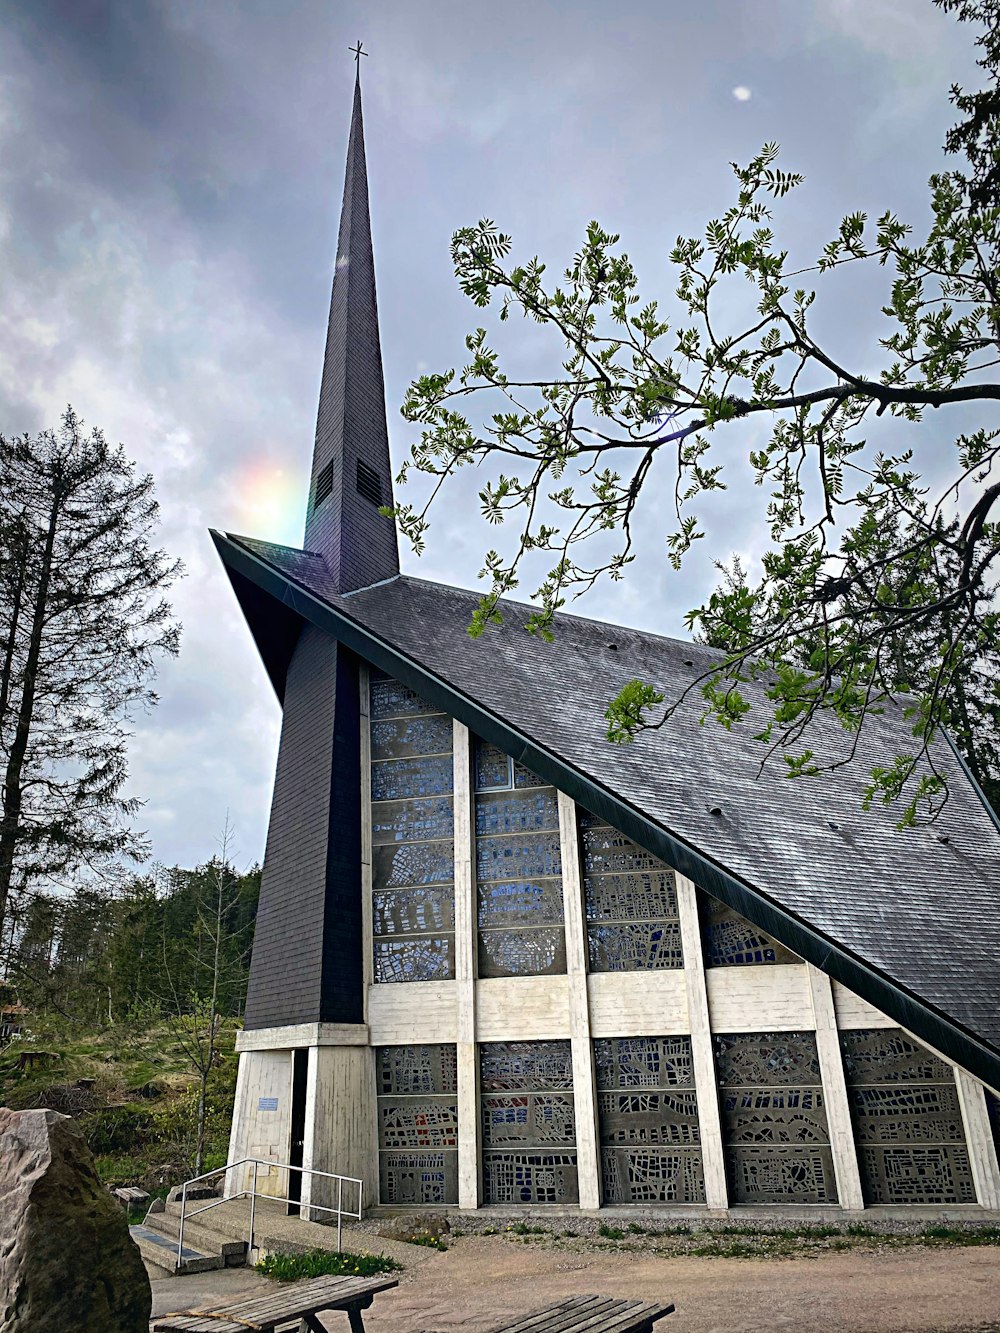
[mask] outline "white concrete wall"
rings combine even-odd
[[[257,1189],[259,1193],[283,1196],[287,1193],[287,1173],[277,1165],[287,1163],[289,1151],[292,1075],[292,1054],[290,1050],[246,1050],[240,1055],[229,1156],[230,1163],[247,1157],[260,1158],[270,1165],[257,1167]],[[252,1180],[252,1167],[244,1167],[227,1173],[227,1195],[248,1190]]]
[[[307,1085],[307,1108],[303,1157],[303,1167],[362,1180],[361,1201],[366,1209],[378,1201],[377,1131],[375,1119],[375,1074],[372,1050],[358,1046],[320,1046],[310,1048]],[[343,1185],[336,1181],[304,1174],[301,1194],[304,1215],[317,1221],[330,1220],[330,1214],[317,1210],[311,1213],[306,1205],[315,1204],[336,1207],[340,1189],[342,1207],[357,1211],[358,1187]]]

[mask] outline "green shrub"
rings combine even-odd
[[[602,1223],[598,1229],[598,1235],[606,1239],[615,1240],[620,1240],[624,1239],[626,1234],[623,1229]]]
[[[338,1253],[316,1249],[300,1254],[271,1253],[265,1256],[254,1266],[257,1272],[279,1281],[288,1282],[306,1278],[326,1275],[369,1276],[402,1269],[402,1265],[385,1255],[357,1254],[346,1252]]]
[[[131,1104],[96,1109],[85,1116],[83,1128],[88,1145],[93,1153],[100,1156],[132,1152],[137,1145],[146,1141],[152,1128],[153,1119],[147,1107]]]

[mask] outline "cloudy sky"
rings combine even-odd
[[[919,223],[926,216],[925,178],[941,165],[950,84],[974,79],[970,34],[923,0],[531,0],[474,7],[465,0],[5,0],[0,9],[0,428],[6,435],[54,425],[67,401],[155,474],[163,512],[162,541],[188,568],[174,601],[185,626],[182,654],[161,671],[159,709],[136,725],[131,778],[158,861],[190,865],[211,855],[228,808],[243,862],[262,855],[280,715],[207,534],[210,525],[294,544],[300,542],[355,68],[346,48],[360,36],[372,55],[363,65],[366,131],[390,434],[397,464],[413,436],[397,409],[413,376],[462,362],[464,334],[482,320],[457,290],[447,257],[453,229],[488,216],[558,270],[574,252],[590,217],[621,233],[649,295],[668,296],[673,285],[665,259],[677,235],[695,233],[732,199],[728,162],[748,159],[765,140],[781,141],[784,165],[809,179],[781,216],[783,243],[808,263],[847,211],[891,209]],[[664,523],[651,502],[641,525],[640,557],[625,585],[596,591],[577,610],[672,634],[711,585],[711,558],[760,549],[761,531],[737,483],[708,518],[712,545],[679,577],[664,567]],[[404,553],[406,571],[469,586],[490,542],[468,499],[473,480],[446,496],[423,559]],[[824,332],[857,365],[878,333],[870,293],[845,287],[832,300]],[[520,350],[530,362],[537,333],[524,329]]]

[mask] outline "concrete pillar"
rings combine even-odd
[[[707,1206],[712,1209],[727,1209],[728,1195],[708,1001],[695,886],[690,879],[677,873],[675,877],[687,996],[694,1078],[697,1100]]]
[[[598,1139],[598,1123],[587,983],[588,951],[586,919],[575,802],[560,791],[558,796],[567,969],[570,1035],[572,1055],[580,1208],[599,1209],[601,1178]]]
[[[844,1210],[859,1210],[864,1208],[864,1201],[835,1012],[831,981],[829,977],[811,964],[806,964],[808,981],[831,1147],[840,1205]]]
[[[984,1087],[963,1069],[955,1067],[956,1082],[978,1203],[985,1208],[1000,1209],[1000,1171],[986,1104]]]
[[[476,1024],[477,906],[475,860],[474,784],[472,774],[472,739],[468,728],[456,721],[453,725],[454,774],[455,957],[457,1016],[457,1053],[459,1129],[458,1168],[459,1205],[463,1208],[478,1209],[481,1197],[479,1075]]]

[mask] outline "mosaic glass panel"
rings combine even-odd
[[[454,1045],[435,1045],[381,1047],[375,1051],[379,1144],[380,1199],[383,1204],[445,1204],[457,1202],[457,1164],[458,1126],[456,1049]]]
[[[602,1147],[600,1151],[604,1199],[608,1203],[625,1203],[644,1204],[705,1202],[705,1190],[700,1150],[670,1150],[654,1147],[634,1147],[624,1148]]]
[[[595,875],[642,871],[663,871],[667,868],[659,860],[643,850],[621,833],[605,825],[581,830],[581,850],[584,875]]]
[[[573,1095],[559,1094],[522,1094],[514,1096],[484,1096],[482,1100],[484,1148],[544,1148],[576,1143]]]
[[[476,847],[477,875],[482,880],[517,879],[525,877],[561,877],[561,859],[559,833],[555,830],[478,838]]]
[[[651,919],[675,919],[678,915],[673,871],[665,870],[632,874],[592,875],[586,877],[586,908],[588,921],[615,920],[647,921]]]
[[[577,1204],[579,1200],[576,1151],[555,1153],[519,1153],[489,1152],[483,1154],[483,1177],[484,1199],[488,1204],[505,1205]]]
[[[754,1204],[789,1203],[820,1203],[836,1201],[837,1195],[832,1156],[829,1147],[804,1148],[777,1145],[766,1147],[726,1147],[725,1154],[731,1202]]]
[[[626,922],[593,926],[588,929],[588,951],[591,971],[609,972],[683,967],[683,957],[679,924],[675,922]]]
[[[483,884],[480,889],[478,905],[478,923],[481,928],[518,926],[527,923],[562,923],[563,905],[561,886],[558,880],[538,880],[530,881],[505,881]]]
[[[448,754],[452,753],[453,726],[451,718],[445,714],[436,713],[412,717],[380,721],[373,720],[371,724],[372,753],[381,757],[394,759],[437,754]]]
[[[864,1145],[859,1148],[859,1162],[867,1204],[896,1203],[931,1204],[976,1203],[976,1192],[967,1150],[963,1145],[925,1145],[904,1147],[880,1147]]]
[[[594,1041],[596,1085],[600,1091],[630,1088],[690,1088],[694,1086],[690,1036],[671,1036],[667,1037],[633,1037]]]
[[[480,1083],[482,1093],[524,1092],[533,1090],[558,1091],[573,1091],[571,1047],[569,1040],[549,1041],[516,1041],[480,1044]]]
[[[953,1070],[899,1029],[843,1031],[841,1037],[849,1099],[865,1198],[867,1204],[899,1203],[940,1204],[976,1202],[976,1197]]]
[[[457,1151],[403,1153],[387,1151],[379,1153],[380,1200],[381,1204],[406,1207],[424,1205],[444,1205],[456,1203],[458,1198],[458,1180]]]
[[[512,759],[498,747],[477,738],[475,742],[474,759],[475,785],[477,792],[494,789],[507,789],[512,787]]]
[[[480,1079],[483,1138],[484,1203],[489,1204],[541,1204],[578,1202],[575,1120],[570,1042],[566,1041],[485,1043],[480,1046]]]
[[[376,937],[450,932],[454,931],[454,895],[450,885],[443,888],[416,888],[409,890],[373,894],[373,932]]]
[[[772,939],[749,921],[713,896],[699,892],[699,900],[705,965],[709,967],[769,964],[793,964],[801,961],[797,956]]]
[[[555,790],[549,786],[526,791],[513,791],[482,794],[476,803],[476,836],[558,829],[558,810]]]
[[[454,977],[454,937],[449,936],[402,939],[375,938],[374,943],[374,982],[379,983],[398,983],[433,980],[446,980]]]
[[[700,1142],[696,1095],[694,1091],[645,1091],[597,1094],[603,1144],[611,1146],[639,1143],[650,1145],[674,1145]]]
[[[837,1202],[837,1193],[815,1034],[811,1032],[714,1035],[724,1152],[731,1202],[741,1204]]]
[[[378,1095],[414,1096],[424,1094],[457,1094],[457,1065],[456,1046],[447,1044],[409,1045],[376,1048],[376,1074]]]
[[[407,717],[427,713],[441,712],[438,708],[422,699],[415,693],[399,682],[386,677],[377,677],[372,672],[370,684],[370,715],[373,720],[400,717]]]
[[[593,1043],[595,1065],[604,1204],[695,1202],[705,1201],[697,1102],[694,1088],[690,1038],[686,1036],[600,1039]]]
[[[841,1045],[844,1056],[847,1083],[861,1086],[908,1081],[954,1083],[954,1077],[950,1067],[899,1029],[844,1030],[841,1034]]]
[[[965,1137],[957,1090],[955,1085],[903,1083],[865,1087],[853,1086],[851,1092],[856,1140],[866,1143],[917,1142],[961,1143]]]
[[[742,1086],[813,1086],[821,1089],[822,1083],[815,1038],[812,1033],[782,1033],[719,1035],[714,1037],[718,1079],[721,1087]]]
[[[678,915],[674,872],[614,829],[579,810],[579,822],[585,908],[588,925],[589,968],[594,972],[634,971],[684,967]]]
[[[563,928],[559,927],[525,928],[521,930],[489,930],[480,933],[478,956],[480,977],[487,978],[533,975],[562,975],[566,970],[565,938]]]
[[[375,848],[373,852],[373,882],[385,889],[452,882],[454,878],[454,855],[453,844],[450,840],[437,842],[427,841],[411,842]]]
[[[723,1089],[720,1109],[724,1136],[729,1143],[797,1143],[822,1144],[830,1141],[822,1090],[810,1088],[761,1088],[757,1089]]]
[[[442,840],[451,838],[454,830],[453,800],[449,794],[441,797],[394,801],[379,801],[372,805],[372,839],[374,847],[418,840]]]
[[[427,705],[406,687],[379,674],[370,680],[373,979],[378,983],[442,980],[454,977],[454,892],[452,719]]]
[[[528,772],[497,749],[477,739],[475,746],[477,785],[492,790],[478,791],[475,799],[478,944],[478,971],[483,978],[565,973],[566,967],[557,792],[551,787],[539,784]],[[532,783],[521,782],[522,773],[532,778]]]
[[[380,762],[373,756],[372,769],[372,801],[394,801],[414,797],[431,797],[451,793],[453,786],[453,760],[451,755],[402,759]]]
[[[422,1098],[397,1102],[381,1098],[378,1109],[380,1146],[386,1149],[446,1149],[457,1148],[458,1132],[458,1113],[456,1100],[441,1099],[435,1103]]]

